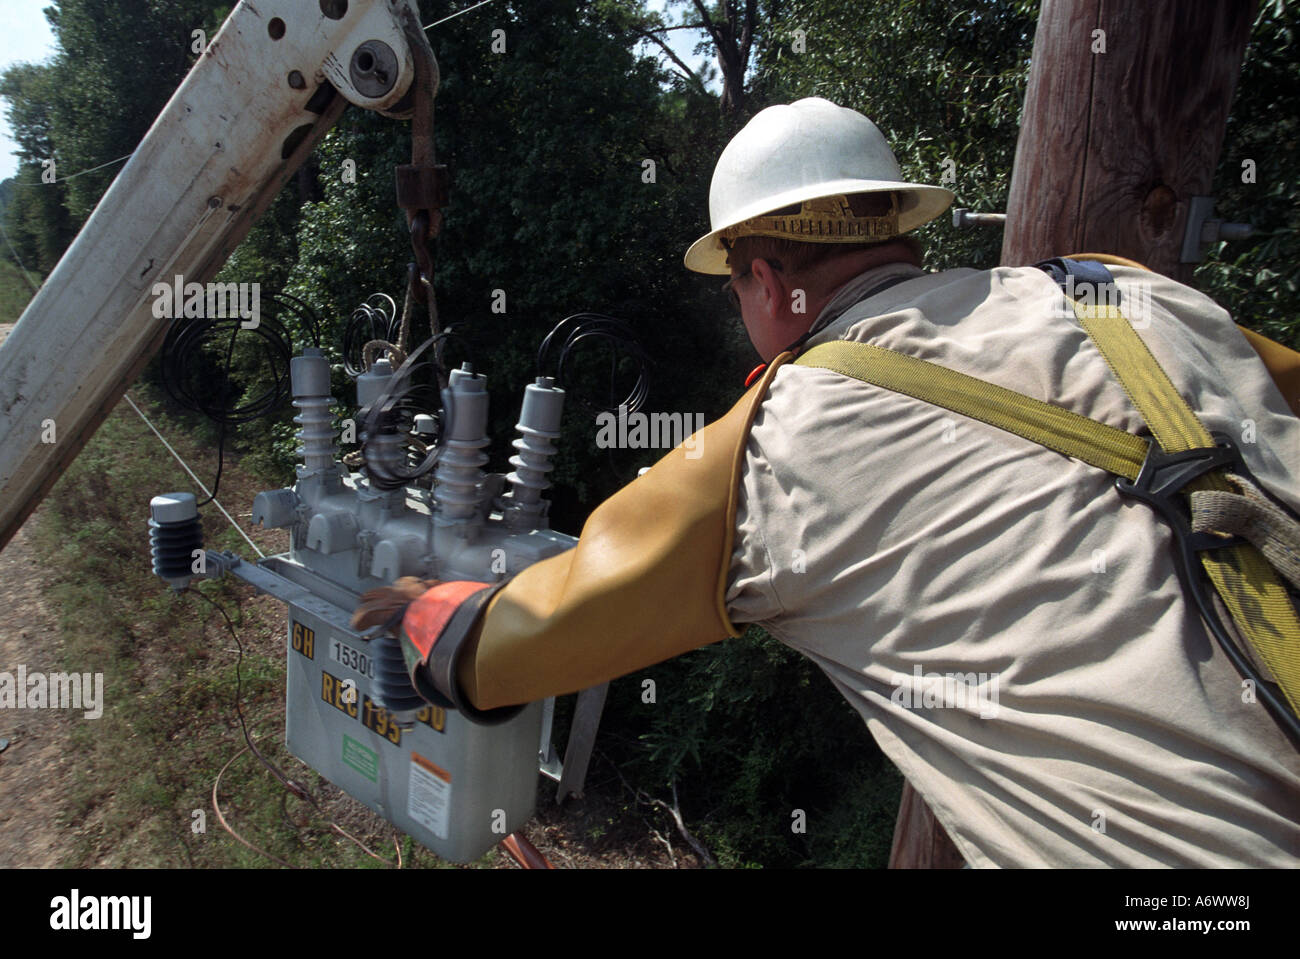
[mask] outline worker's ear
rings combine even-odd
[[[773,320],[780,318],[783,306],[788,304],[788,299],[785,278],[764,259],[755,259],[752,263],[752,270],[759,289],[757,307],[761,315],[766,319]]]

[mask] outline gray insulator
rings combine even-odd
[[[436,469],[434,496],[443,520],[460,522],[473,518],[477,513],[482,495],[480,488],[484,478],[482,467],[489,458],[482,450],[490,441],[486,434],[489,396],[485,378],[475,374],[467,363],[463,368],[450,373],[448,389],[444,391],[444,408],[451,410],[452,421],[443,441],[443,450]]]
[[[427,414],[416,414],[411,435],[420,442],[412,444],[408,453],[408,466],[413,469],[422,462],[426,454],[427,448],[433,445],[436,439],[438,425],[437,420],[434,416]],[[421,484],[427,486],[433,477],[425,476],[421,478]],[[421,449],[420,444],[426,448]]]
[[[397,579],[403,574],[404,562],[402,543],[392,538],[386,538],[379,541],[373,548],[370,564],[370,575],[385,582],[391,582]]]
[[[196,499],[192,493],[180,492],[154,496],[150,502],[150,518],[162,525],[168,525],[190,521],[198,517]]]
[[[394,431],[380,434],[372,438],[367,436],[364,441],[365,461],[380,471],[393,472],[405,466],[406,454],[404,437]]]
[[[513,526],[538,526],[543,504],[541,494],[550,484],[546,474],[553,470],[554,442],[559,437],[565,391],[555,387],[551,377],[540,377],[527,387],[517,429],[520,435],[512,442],[517,453],[508,460],[515,469],[506,476],[511,485],[510,503],[507,508]]]
[[[329,396],[331,392],[330,370],[328,361],[321,349],[314,347],[308,347],[303,350],[302,355],[291,359],[291,383],[293,396]]]
[[[203,535],[194,495],[182,492],[158,495],[151,499],[149,526],[153,572],[177,590],[184,589],[196,575],[193,571],[194,551],[203,549]]]
[[[372,437],[367,434],[362,436],[365,461],[380,471],[391,471],[401,468],[405,461],[404,440],[395,434],[383,433]],[[380,400],[390,385],[394,370],[388,358],[379,358],[369,370],[358,377],[356,381],[358,407],[364,410]]]
[[[319,513],[312,517],[308,525],[307,538],[307,547],[329,555],[357,548],[359,527],[357,519],[350,512],[336,511],[337,512]]]
[[[393,369],[390,362],[385,358],[379,358],[370,369],[356,379],[357,401],[358,407],[363,409],[370,406],[382,396],[388,386],[393,374]]]
[[[519,425],[558,437],[560,432],[565,394],[564,390],[555,386],[553,377],[538,377],[535,383],[527,385],[521,411]]]
[[[297,454],[302,458],[304,470],[309,473],[332,471],[336,455],[335,434],[332,425],[329,363],[319,348],[306,348],[302,356],[291,359],[291,379],[293,391],[293,404],[300,412],[293,419],[300,427],[296,437],[299,443]]]
[[[410,726],[416,713],[427,704],[414,688],[408,675],[399,640],[386,634],[373,637],[369,644],[369,651],[375,667],[375,683],[372,690],[375,703],[393,713],[400,726]]]
[[[362,436],[365,461],[378,471],[390,473],[402,469],[406,463],[405,439],[395,433],[384,432],[372,437],[367,434]],[[370,370],[358,377],[356,382],[358,407],[363,410],[380,401],[390,386],[394,372],[389,359],[379,358],[373,365]]]
[[[517,454],[509,458],[509,462],[515,469],[506,476],[512,488],[511,495],[515,504],[521,505],[538,503],[542,492],[551,485],[545,475],[555,467],[551,461],[556,449],[549,435],[520,426],[519,431],[521,435],[512,442]]]

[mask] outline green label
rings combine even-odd
[[[343,738],[342,758],[345,763],[372,781],[377,781],[378,761],[378,754],[345,734]]]

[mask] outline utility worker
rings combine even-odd
[[[406,582],[369,595],[354,619],[361,628],[397,618],[415,686],[471,714],[585,688],[732,635],[751,622],[813,659],[862,716],[882,749],[916,788],[971,866],[1293,866],[1300,863],[1300,756],[1218,647],[1176,573],[1170,527],[1146,504],[1120,496],[1111,473],[1002,428],[833,368],[820,344],[874,344],[1037,398],[1137,436],[1151,435],[1129,395],[1071,309],[1059,279],[1036,267],[924,272],[917,243],[905,234],[940,215],[953,199],[947,189],[904,182],[890,148],[869,119],[821,99],[807,99],[759,112],[720,155],[710,193],[711,231],[688,249],[687,268],[725,276],[765,368],[730,412],[700,432],[690,458],[680,446],[592,513],[574,550],[529,567],[502,584]],[[1232,435],[1258,482],[1293,511],[1300,505],[1300,423],[1251,346],[1221,308],[1195,290],[1133,266],[1109,271],[1151,353],[1207,428]]]

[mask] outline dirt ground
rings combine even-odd
[[[0,751],[0,868],[21,866],[46,867],[57,865],[66,834],[60,826],[61,786],[72,760],[66,747],[71,730],[72,714],[60,710],[30,711],[0,711],[0,740],[8,740],[8,745]],[[37,521],[35,513],[0,554],[0,660],[0,671],[13,672],[21,662],[31,671],[57,670],[62,653],[56,612],[44,601],[41,592],[41,569],[29,536]],[[13,324],[0,324],[0,343],[7,335]]]
[[[70,774],[74,759],[67,749],[75,714],[64,710],[0,710],[0,738],[10,742],[0,754],[0,867],[50,867],[58,865],[68,836],[61,822],[63,790],[59,786]],[[38,517],[34,515],[0,554],[0,609],[5,610],[0,622],[0,671],[15,672],[18,664],[25,664],[29,671],[58,671],[62,653],[56,613],[41,595],[42,570],[29,537]]]

